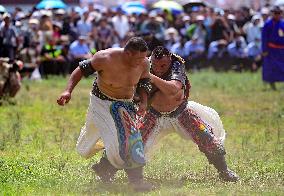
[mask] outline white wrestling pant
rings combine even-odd
[[[100,150],[105,148],[107,158],[113,166],[119,169],[128,168],[133,168],[145,165],[145,160],[142,139],[140,132],[136,129],[136,125],[133,116],[134,112],[131,106],[133,102],[124,100],[118,101],[114,101],[102,100],[91,93],[90,98],[90,102],[87,113],[85,125],[82,127],[79,138],[78,137],[76,148],[80,155],[86,158],[89,158],[96,154]]]
[[[158,144],[162,138],[170,133],[177,132],[183,138],[187,140],[192,140],[205,151],[211,151],[218,150],[218,145],[224,145],[225,135],[225,131],[221,120],[217,112],[213,109],[209,107],[200,104],[193,101],[188,101],[186,107],[178,116],[174,117],[163,116],[159,117],[151,114],[151,112],[148,112],[145,117],[142,128],[140,130],[142,134],[144,145],[145,152],[147,161],[150,159],[156,149]],[[207,140],[208,139],[212,141],[203,144],[203,140]],[[214,139],[210,139],[214,137]]]

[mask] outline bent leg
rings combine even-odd
[[[184,135],[191,138],[198,146],[200,150],[204,153],[215,154],[220,154],[224,155],[225,154],[225,150],[220,140],[217,139],[214,134],[211,126],[203,121],[194,111],[189,108],[186,108],[177,118],[180,126]]]
[[[201,152],[205,154],[210,164],[213,164],[216,169],[218,170],[220,178],[226,181],[237,181],[238,177],[235,173],[228,168],[225,160],[225,156],[226,152],[221,140],[214,135],[213,128],[199,117],[196,112],[189,108],[186,108],[178,117],[178,122],[181,127],[184,134],[191,137],[193,141],[197,144]]]

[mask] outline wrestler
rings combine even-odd
[[[78,67],[72,72],[66,88],[57,101],[59,105],[63,106],[70,101],[72,92],[75,87],[83,76],[87,76],[97,71],[97,78],[94,82],[92,91],[90,94],[90,103],[88,109],[85,125],[82,127],[80,135],[77,142],[77,149],[81,156],[88,158],[93,156],[96,152],[95,145],[101,137],[104,144],[105,151],[105,155],[102,159],[104,166],[112,170],[124,169],[128,176],[130,185],[137,191],[144,191],[152,189],[152,185],[143,180],[143,168],[145,164],[144,152],[141,134],[137,129],[136,122],[135,109],[132,101],[136,87],[142,100],[138,110],[139,115],[145,113],[147,102],[147,94],[151,89],[151,85],[149,82],[149,63],[146,57],[147,51],[147,45],[143,39],[138,37],[132,37],[126,44],[124,48],[102,50],[98,52],[90,59],[80,62]]]
[[[228,168],[225,159],[225,150],[224,146],[225,132],[219,116],[215,110],[192,101],[187,101],[189,94],[189,90],[190,86],[185,71],[183,59],[171,53],[165,47],[158,47],[154,49],[150,58],[151,68],[151,82],[153,85],[152,91],[150,93],[149,101],[151,105],[146,114],[140,128],[144,144],[144,147],[147,158],[151,153],[151,151],[159,140],[168,133],[175,131],[182,136],[182,138],[193,140],[198,146],[200,151],[204,153],[211,165],[212,163],[219,173],[219,177],[225,181],[232,181],[234,182],[238,180],[238,176]]]

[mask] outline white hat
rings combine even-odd
[[[162,17],[158,16],[154,19],[158,22],[161,23],[165,22],[164,21],[164,19]]]
[[[44,9],[40,11],[42,17],[43,16],[45,15],[51,17],[53,15],[51,11],[49,10],[44,10]]]
[[[7,18],[11,18],[11,15],[8,13],[4,13],[3,15],[3,19]]]
[[[155,11],[151,11],[149,14],[149,17],[152,18],[157,16],[157,13]]]
[[[165,30],[165,34],[174,34],[178,35],[178,31],[173,27],[171,27]]]
[[[23,25],[21,21],[16,21],[15,24],[16,27],[21,27]]]
[[[260,18],[262,17],[258,14],[257,14],[253,16],[251,20],[253,21],[258,20],[262,19]]]
[[[202,21],[206,18],[202,15],[198,15],[197,17],[196,15],[196,20],[198,21]]]
[[[267,16],[270,12],[269,8],[265,7],[264,6],[261,10],[261,14],[266,14]]]
[[[31,18],[28,23],[30,24],[34,24],[38,25],[39,24],[39,20],[35,18]]]
[[[185,21],[190,21],[190,16],[186,15],[182,17],[182,20]]]
[[[63,9],[59,9],[55,11],[55,14],[62,15],[63,15],[67,12]]]
[[[236,18],[233,14],[229,14],[227,17],[227,19],[232,20],[236,20]]]

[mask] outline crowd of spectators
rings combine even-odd
[[[51,74],[67,74],[72,72],[80,60],[88,58],[97,51],[111,47],[122,47],[128,38],[134,35],[142,35],[152,49],[158,45],[164,45],[171,51],[183,57],[186,61],[186,68],[196,70],[211,67],[218,71],[234,70],[241,71],[246,69],[253,71],[257,70],[261,64],[261,30],[270,13],[269,8],[265,7],[257,11],[244,7],[237,10],[226,10],[204,7],[196,7],[189,13],[172,14],[166,10],[150,10],[146,13],[126,15],[121,9],[95,9],[93,4],[89,4],[83,12],[78,12],[75,8],[68,11],[63,9],[49,10],[36,10],[26,13],[20,8],[15,8],[14,13],[0,13],[0,52],[1,56],[9,57],[11,61],[16,59],[24,62],[23,73],[30,73],[37,67],[42,77]]]

